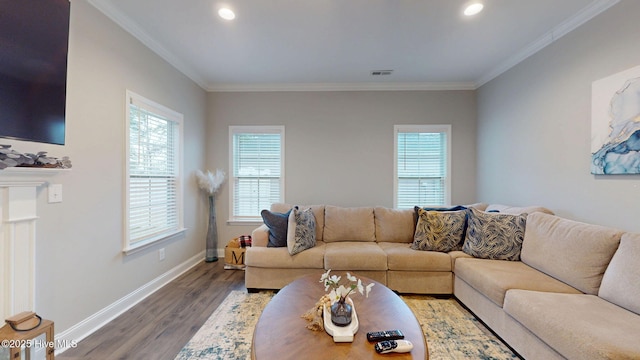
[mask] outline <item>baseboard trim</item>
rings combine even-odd
[[[176,278],[203,261],[205,256],[205,251],[202,251],[189,259],[130,293],[66,330],[60,333],[55,334],[56,344],[69,344],[65,347],[56,349],[55,355],[60,354],[90,335],[112,320],[143,300]]]

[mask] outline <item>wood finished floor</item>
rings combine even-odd
[[[247,290],[244,286],[244,270],[224,270],[223,260],[212,263],[201,263],[182,275],[80,342],[76,348],[72,348],[55,357],[60,360],[80,360],[143,359],[155,360],[174,359],[177,354],[204,323],[232,290]]]

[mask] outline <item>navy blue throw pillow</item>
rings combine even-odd
[[[285,213],[279,213],[270,211],[265,209],[261,211],[261,215],[265,224],[269,230],[269,237],[267,247],[287,247],[287,240],[288,218],[291,210]]]
[[[465,210],[468,208],[467,207],[460,205],[455,205],[457,206],[449,207],[423,207],[422,209],[426,211],[456,211]],[[419,207],[415,206],[414,208],[417,213]]]

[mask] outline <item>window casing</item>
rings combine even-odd
[[[284,202],[284,126],[229,126],[230,160],[230,183],[231,187],[230,200],[230,222],[250,222],[261,221],[261,209],[269,209],[271,204],[277,202]]]
[[[413,208],[415,206],[436,206],[450,204],[451,198],[450,172],[451,166],[451,125],[395,125],[394,130],[394,173],[394,207],[401,209]]]
[[[148,246],[158,241],[168,239],[184,232],[182,204],[183,191],[182,186],[182,129],[183,115],[127,90],[126,140],[125,233],[124,253],[130,253]]]

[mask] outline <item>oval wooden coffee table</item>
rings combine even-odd
[[[358,294],[352,296],[358,317],[359,327],[352,343],[335,343],[332,337],[324,331],[313,331],[306,328],[308,322],[300,316],[313,307],[325,292],[320,280],[321,272],[316,275],[310,275],[299,278],[280,290],[267,305],[259,319],[254,332],[252,344],[251,359],[302,359],[306,360],[317,359],[428,359],[428,351],[425,338],[420,325],[414,314],[398,295],[380,283],[355,275],[360,278],[367,284],[374,282],[375,284],[368,298]],[[400,354],[396,353],[380,355],[375,352],[373,343],[367,342],[366,332],[399,329],[405,334],[405,339],[411,341],[415,348],[409,353]],[[345,277],[346,273],[337,271],[331,273]]]

